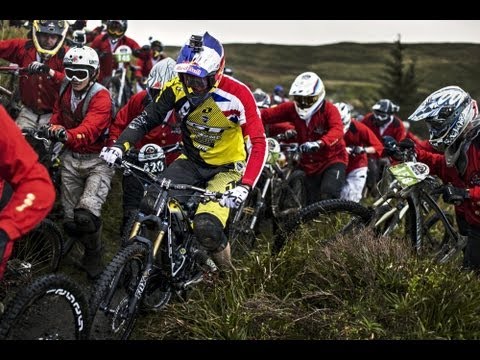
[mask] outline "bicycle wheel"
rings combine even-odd
[[[60,231],[53,221],[45,218],[37,227],[17,241],[15,243],[11,258],[8,263],[8,268],[9,272],[25,275],[27,273],[31,277],[48,272],[52,272],[57,271],[63,252],[64,241]]]
[[[138,243],[134,243],[121,249],[105,269],[100,277],[94,285],[92,293],[89,302],[91,316],[90,320],[91,326],[90,339],[128,339],[133,329],[140,302],[138,300],[134,306],[132,306],[132,301],[136,301],[135,296],[135,291],[140,280],[149,255],[146,246]]]
[[[410,209],[414,209],[414,211],[409,211],[408,217],[409,231],[412,247],[416,254],[423,257],[430,257],[437,261],[442,261],[447,254],[454,250],[457,241],[451,237],[441,219],[441,216],[427,198],[420,196],[419,201],[419,206],[414,208],[413,200],[409,199]],[[454,225],[454,218],[452,214],[442,212],[449,223]],[[417,224],[417,216],[419,216],[420,224],[419,228]]]
[[[0,320],[0,339],[37,340],[82,340],[87,338],[88,330],[88,304],[83,291],[72,279],[62,274],[49,274],[38,278],[18,292],[8,304],[3,316]]]
[[[278,253],[285,245],[288,241],[295,241],[306,238],[324,242],[333,241],[337,235],[344,235],[364,227],[369,223],[372,217],[372,211],[361,204],[352,201],[335,199],[318,201],[302,209],[289,221],[287,221],[282,231],[276,234],[274,239],[273,254]]]
[[[256,238],[256,229],[258,229],[258,223],[260,220],[258,217],[258,212],[256,208],[261,200],[261,194],[259,188],[254,188],[245,202],[232,215],[233,217],[228,226],[228,233],[232,256],[238,257],[244,255],[252,250],[254,246]],[[252,223],[256,216],[256,222],[252,229]]]

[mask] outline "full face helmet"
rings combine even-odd
[[[128,27],[128,20],[107,20],[107,25],[106,23],[107,31],[108,35],[113,39],[120,39],[125,33]]]
[[[177,59],[175,70],[178,74],[184,90],[189,101],[193,106],[197,106],[205,100],[216,88],[222,79],[225,62],[224,50],[222,44],[207,32],[203,35],[192,35],[188,43],[183,46]]]
[[[56,54],[63,44],[68,30],[69,25],[66,20],[34,20],[32,24],[32,39],[35,47],[38,53],[43,57],[50,57]],[[50,46],[48,42],[38,39],[43,35],[54,35],[58,38],[54,45]]]
[[[297,113],[302,120],[309,120],[314,113],[320,108],[323,103],[325,96],[325,88],[323,83],[319,76],[312,72],[304,72],[297,77],[292,84],[289,94],[293,99]]]
[[[351,122],[351,107],[349,104],[342,102],[338,102],[334,104],[337,108],[339,110],[344,128],[344,132],[345,134],[348,130],[350,126]]]
[[[429,142],[437,151],[448,151],[461,136],[476,117],[478,113],[477,102],[472,99],[470,95],[458,86],[447,86],[436,91],[429,95],[412,114],[407,118],[411,121],[425,120],[429,131]]]
[[[379,127],[384,125],[388,122],[393,119],[393,114],[399,111],[400,107],[394,104],[391,100],[387,99],[381,99],[371,107],[374,115],[374,124]]]
[[[87,46],[77,47],[69,49],[65,55],[63,62],[65,69],[65,75],[68,81],[73,81],[71,80],[83,81],[88,78],[95,79],[99,68],[99,58],[95,50]]]
[[[160,61],[152,67],[146,82],[147,86],[147,91],[151,101],[152,101],[159,95],[161,90],[166,82],[170,81],[176,74],[174,70],[176,63],[172,58],[165,58]]]
[[[271,103],[269,95],[261,89],[259,88],[257,88],[253,93],[257,106],[260,109],[265,108],[269,108]]]

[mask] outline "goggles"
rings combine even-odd
[[[297,105],[300,109],[304,109],[309,108],[315,104],[318,100],[319,99],[319,95],[313,96],[305,96],[293,95],[293,100]]]
[[[125,31],[124,30],[121,24],[120,24],[116,22],[111,24],[110,24],[107,29],[107,30],[110,35],[114,35],[119,36],[123,35]]]
[[[65,68],[65,74],[66,78],[70,81],[74,80],[79,81],[83,81],[87,79],[90,75],[89,71],[85,69],[81,69]]]
[[[208,81],[207,76],[203,78],[187,74],[184,74],[183,77],[184,82],[186,86],[191,88],[195,91],[203,91],[207,89],[208,87]]]
[[[376,119],[380,121],[385,121],[390,118],[390,114],[379,112],[374,111],[374,115],[375,119]]]

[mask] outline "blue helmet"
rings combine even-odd
[[[183,46],[177,59],[175,70],[178,74],[187,96],[190,102],[196,106],[201,102],[203,102],[218,85],[222,78],[225,65],[225,59],[223,45],[207,32],[203,35],[192,35],[188,43]]]

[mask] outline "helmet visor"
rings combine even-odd
[[[65,75],[68,80],[71,81],[73,80],[82,81],[86,80],[89,76],[89,71],[85,69],[81,69],[65,68]]]
[[[318,101],[319,97],[319,95],[311,96],[304,96],[294,95],[293,98],[294,101],[300,109],[304,109],[308,108],[312,106]]]

